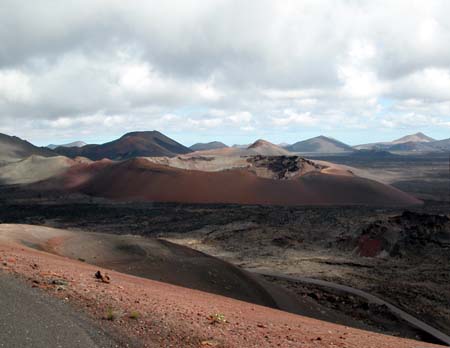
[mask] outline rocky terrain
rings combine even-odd
[[[125,203],[121,204],[80,196],[61,196],[45,197],[11,188],[3,188],[0,221],[10,223],[29,223],[70,229],[77,231],[92,231],[116,234],[131,234],[162,238],[218,257],[246,269],[275,271],[279,273],[326,280],[351,286],[376,294],[448,334],[450,326],[450,304],[447,297],[441,295],[450,291],[448,252],[433,243],[425,243],[420,254],[405,252],[406,256],[362,257],[355,247],[364,231],[374,224],[379,223],[413,227],[417,218],[402,217],[405,211],[397,208],[339,207],[281,207],[225,205],[191,205],[144,203]],[[322,311],[333,313],[333,320],[348,325],[356,321],[368,326],[370,330],[413,338],[430,339],[421,333],[410,329],[382,308],[373,307],[365,301],[343,294],[337,294],[329,289],[277,279],[267,279],[297,294],[299,299],[307,298],[322,307]],[[414,214],[426,214],[424,219],[439,222],[448,210],[446,205],[429,202],[425,206],[413,209]],[[430,230],[439,230],[437,225]]]
[[[252,166],[252,170],[259,176],[277,180],[290,179],[294,179],[311,172],[320,172],[328,167],[321,165],[314,162],[298,156],[266,156],[258,155],[247,158],[247,162]],[[342,171],[342,175],[345,175],[345,171]]]
[[[3,240],[0,252],[1,272],[28,279],[28,285],[41,289],[75,307],[82,308],[83,312],[102,325],[103,330],[111,335],[121,347],[178,347],[218,347],[222,348],[241,347],[292,347],[301,346],[306,348],[339,346],[350,348],[364,347],[371,348],[388,348],[392,347],[407,348],[418,345],[425,347],[438,347],[426,343],[373,333],[324,322],[284,312],[199,291],[184,288],[148,279],[140,278],[94,266],[80,260],[74,260],[30,248],[22,244]]]
[[[26,236],[14,241],[25,254],[6,254],[4,258],[31,261],[29,253],[45,251],[99,267],[281,309],[316,319],[375,332],[442,344],[450,331],[450,303],[444,294],[449,293],[449,206],[433,193],[445,182],[445,161],[443,157],[419,157],[352,155],[308,160],[262,139],[244,148],[223,148],[176,155],[172,152],[162,157],[142,157],[119,160],[33,156],[0,167],[0,222],[63,228],[62,236],[72,242],[38,243]],[[108,148],[120,159],[148,149],[147,134],[132,134]],[[420,320],[438,332],[437,336],[403,318],[384,305],[343,290],[339,286],[362,290]],[[79,277],[82,286],[73,288],[72,297],[92,305],[94,317],[106,309],[81,294],[89,278]],[[42,274],[29,273],[26,264],[6,262],[6,270],[48,284]],[[422,198],[435,198],[422,204],[418,199],[391,186],[404,187],[415,180],[421,184],[414,186]],[[218,346],[242,344],[240,335],[222,335]],[[183,337],[172,319],[166,323],[176,331],[173,342]],[[123,312],[134,310],[127,304],[117,306]],[[312,283],[301,280],[307,278],[330,283]],[[32,235],[45,235],[36,226]],[[94,295],[100,288],[88,286]],[[142,135],[145,141],[134,141]],[[261,346],[267,343],[254,339]],[[59,265],[70,269],[74,265]]]
[[[442,295],[450,293],[449,263],[448,244],[436,244],[432,238],[417,245],[417,240],[410,238],[401,239],[394,256],[378,257],[363,257],[360,252],[375,243],[360,238],[366,230],[372,226],[376,218],[388,221],[393,212],[379,212],[373,216],[340,211],[331,211],[323,212],[309,210],[306,217],[298,216],[292,220],[282,221],[288,216],[279,212],[279,222],[267,224],[255,221],[251,223],[235,222],[221,226],[204,227],[188,234],[179,233],[169,237],[171,241],[177,242],[225,259],[249,269],[275,270],[283,274],[321,279],[352,286],[380,296],[399,306],[409,313],[414,313],[445,332],[450,333],[450,304],[447,296]],[[347,311],[357,313],[354,302]],[[435,227],[430,227],[427,234],[432,235]],[[290,288],[297,288],[298,284],[290,282]],[[357,242],[358,248],[347,247]],[[410,251],[419,248],[420,252],[415,254]],[[393,216],[402,216],[400,211]],[[396,255],[407,255],[400,258]],[[320,291],[318,297],[323,298]]]
[[[383,220],[374,221],[364,228],[360,236],[354,241],[356,245],[357,251],[361,256],[374,257],[427,257],[427,253],[439,253],[446,254],[450,249],[450,219],[445,215],[424,214],[414,212],[406,211],[399,215]]]

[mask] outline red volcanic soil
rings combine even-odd
[[[122,342],[122,347],[222,347],[250,348],[295,347],[310,348],[314,347],[377,348],[393,348],[438,347],[434,345],[363,331],[316,320],[224,297],[106,270],[89,264],[31,249],[23,245],[3,240],[0,244],[0,272],[7,272],[20,275],[30,280],[30,286],[39,287],[88,313],[116,338]],[[93,276],[98,270],[109,275],[110,281],[105,283]]]
[[[376,257],[382,250],[382,241],[378,239],[371,239],[368,235],[367,237],[366,235],[361,237],[358,243],[358,247],[359,253],[360,256],[369,257]]]
[[[47,190],[52,189],[59,189],[72,190],[89,181],[99,174],[105,169],[112,165],[114,162],[108,159],[92,162],[84,161],[81,159],[77,159],[78,164],[77,164],[69,168],[64,174],[56,176],[47,180],[30,185],[30,187]]]
[[[312,173],[293,180],[276,180],[261,178],[244,168],[215,172],[207,172],[187,170],[156,164],[142,158],[138,158],[122,162],[103,162],[77,166],[55,181],[64,189],[69,189],[95,196],[99,196],[119,200],[139,200],[165,202],[202,203],[270,204],[279,205],[361,205],[396,206],[420,204],[419,200],[390,186],[359,177]]]

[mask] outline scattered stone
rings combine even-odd
[[[201,344],[202,346],[215,347],[219,346],[219,342],[212,340],[204,340],[206,341],[202,341]]]
[[[98,270],[95,274],[95,278],[101,281],[101,282],[109,284],[110,282],[110,278],[108,274],[102,274],[100,270]]]
[[[67,286],[68,284],[68,282],[66,280],[62,279],[53,279],[51,282],[51,284],[61,286]]]

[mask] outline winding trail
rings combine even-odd
[[[403,310],[384,300],[367,292],[344,285],[339,284],[332,282],[304,277],[297,277],[291,276],[281,273],[266,270],[246,268],[247,271],[261,275],[273,277],[290,281],[298,282],[306,284],[311,284],[330,288],[341,291],[364,298],[370,303],[386,306],[393,314],[407,322],[412,326],[428,334],[448,346],[450,346],[450,336],[409,314]]]

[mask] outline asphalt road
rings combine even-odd
[[[450,337],[446,334],[407,313],[401,309],[382,299],[364,291],[347,286],[327,281],[303,277],[295,277],[276,272],[266,271],[267,270],[246,269],[247,271],[262,275],[270,276],[291,281],[322,286],[331,288],[349,293],[366,299],[368,302],[386,306],[391,312],[391,313],[404,320],[414,327],[420,329],[444,344],[450,347]]]
[[[27,284],[11,276],[0,273],[0,347],[11,348],[100,348],[120,347],[88,319],[60,300],[52,298],[38,289],[32,288]]]

